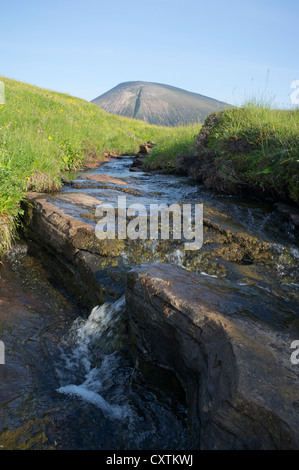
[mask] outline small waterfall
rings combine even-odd
[[[128,349],[128,337],[125,318],[125,296],[113,303],[106,303],[99,307],[95,307],[87,319],[78,318],[73,324],[68,335],[61,344],[59,360],[56,365],[56,373],[61,386],[56,390],[61,394],[67,396],[71,399],[82,401],[82,405],[87,404],[100,410],[106,420],[114,422],[114,430],[120,435],[125,448],[157,448],[173,446],[178,449],[189,448],[189,437],[187,419],[187,411],[184,405],[174,398],[168,395],[155,385],[149,384],[144,378],[138,360],[133,361]]]
[[[113,304],[106,303],[100,307],[95,307],[91,313],[87,320],[77,319],[70,330],[69,337],[66,341],[68,347],[62,354],[62,360],[66,363],[64,367],[57,370],[57,374],[60,380],[63,385],[58,389],[58,393],[68,394],[82,399],[100,408],[106,417],[120,419],[127,418],[130,413],[130,408],[126,403],[118,404],[109,403],[104,397],[101,392],[107,390],[107,381],[112,380],[111,371],[115,371],[120,368],[119,357],[117,350],[120,339],[123,332],[121,326],[120,317],[123,312],[125,305],[125,298],[124,296]],[[121,377],[121,381],[125,381],[125,377]],[[72,345],[71,349],[68,348]]]

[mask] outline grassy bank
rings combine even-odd
[[[231,194],[247,194],[272,197],[276,200],[282,200],[299,204],[299,110],[273,110],[268,107],[254,103],[249,103],[242,107],[230,109],[212,114],[207,118],[192,148],[183,156],[179,154],[178,158],[174,149],[171,164],[176,170],[187,173],[209,188]],[[163,149],[155,149],[157,153],[148,159],[147,166],[153,168],[157,167],[167,170],[168,166],[163,154]],[[192,139],[186,138],[186,147],[190,145]],[[172,145],[171,139],[168,145]]]
[[[11,242],[14,224],[20,211],[20,202],[28,189],[40,191],[54,191],[61,187],[60,172],[67,169],[75,169],[81,167],[86,160],[103,158],[105,152],[113,152],[119,154],[132,154],[138,151],[140,143],[150,140],[158,143],[176,130],[148,125],[143,122],[108,114],[95,105],[80,99],[64,94],[54,92],[9,79],[0,77],[5,86],[5,104],[0,105],[0,248],[8,248]]]
[[[168,171],[171,173],[180,172],[179,156],[188,155],[194,153],[194,146],[199,132],[203,124],[191,124],[193,125],[179,127],[175,129],[169,129],[160,139],[157,144],[153,149],[150,155],[144,160],[144,168],[151,170],[159,170]]]

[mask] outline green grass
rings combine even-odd
[[[191,124],[188,126],[182,126],[170,129],[160,138],[158,144],[153,149],[150,155],[145,160],[144,165],[145,169],[154,170],[160,169],[164,171],[177,172],[179,168],[178,157],[180,155],[187,155],[193,152],[194,154],[194,145],[199,132],[203,124]]]
[[[64,94],[54,92],[9,79],[0,76],[5,85],[5,104],[0,105],[0,248],[10,248],[14,226],[20,213],[20,203],[28,189],[38,191],[53,191],[61,187],[60,172],[67,169],[75,169],[81,167],[86,160],[103,158],[105,152],[113,152],[119,154],[133,154],[138,151],[140,144],[150,140],[158,142],[167,135],[171,135],[172,129],[149,125],[144,122],[108,114],[95,105],[80,99]]]
[[[230,109],[210,116],[207,121],[201,135],[198,140],[196,146],[200,163],[199,176],[208,186],[230,193],[237,193],[243,190],[253,194],[256,190],[261,195],[270,196],[299,204],[299,110],[277,110],[256,102],[250,102],[239,108]]]
[[[178,129],[177,134],[168,135],[147,159],[145,165],[150,169],[160,169],[178,172],[183,171],[203,183],[209,188],[231,194],[249,194],[273,198],[299,204],[299,110],[278,110],[262,103],[252,101],[239,108],[232,108],[211,114],[206,120],[196,140],[192,127]]]
[[[182,171],[182,155],[189,156],[188,167],[192,174],[192,158],[195,163],[194,176],[208,187],[230,193],[258,190],[274,197],[299,203],[299,110],[274,110],[267,106],[252,102],[240,108],[234,108],[212,114],[207,118],[203,127],[199,124],[172,128],[152,126],[140,121],[109,114],[93,104],[65,94],[53,92],[9,79],[0,77],[5,85],[5,104],[0,106],[0,251],[10,247],[15,225],[20,213],[20,203],[28,190],[43,191],[55,191],[61,187],[60,171],[80,168],[86,160],[102,159],[106,151],[121,154],[133,154],[137,152],[141,143],[151,140],[157,143],[143,165],[148,169],[160,169],[171,172]]]

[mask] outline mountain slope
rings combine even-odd
[[[167,126],[176,126],[180,124],[185,124],[197,122],[203,122],[207,115],[215,111],[230,107],[230,105],[205,96],[167,85],[155,83],[138,81],[121,83],[109,91],[91,101],[93,103],[110,113],[142,120],[151,124]]]

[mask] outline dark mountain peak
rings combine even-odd
[[[215,111],[223,109],[230,106],[230,105],[202,95],[184,90],[170,85],[150,82],[138,81],[131,81],[121,83],[102,95],[91,101],[96,104],[107,112],[145,121],[151,124],[173,126],[195,122],[203,122],[207,115]]]

